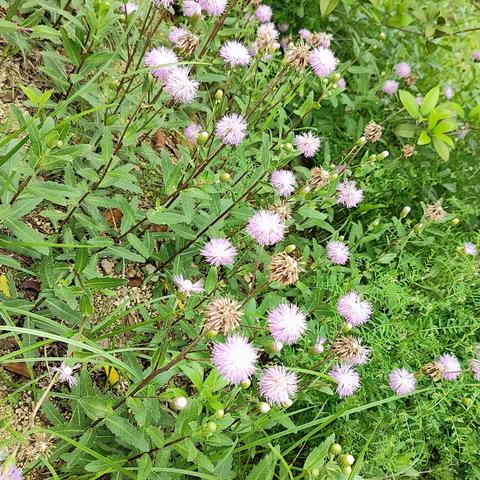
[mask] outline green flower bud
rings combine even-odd
[[[225,413],[223,409],[220,409],[215,412],[215,416],[220,419],[224,417]]]
[[[257,404],[257,408],[259,412],[265,414],[269,412],[270,410],[270,406],[269,404],[264,402],[261,402]]]
[[[419,224],[415,225],[414,230],[418,232],[422,230],[424,226],[423,223],[417,223]]]
[[[333,455],[337,456],[341,454],[342,450],[341,444],[335,443],[331,445],[330,449],[330,453]]]
[[[374,228],[378,227],[380,225],[380,221],[381,220],[377,219],[375,220],[371,223],[371,227]]]
[[[285,253],[289,254],[296,250],[296,245],[292,244],[291,244],[287,246],[284,250]]]
[[[281,404],[285,408],[289,408],[293,403],[291,399],[289,399]]]
[[[320,474],[320,470],[317,468],[312,468],[314,469],[310,470],[310,476],[314,478],[318,477]]]
[[[467,397],[463,399],[462,402],[466,408],[470,408],[473,404],[474,403],[473,399]]]
[[[246,390],[247,389],[251,386],[251,381],[247,379],[247,380],[242,381],[241,384],[242,389]]]
[[[347,333],[348,333],[352,330],[353,326],[351,323],[347,322],[342,327],[342,332],[346,334]]]
[[[337,72],[332,75],[332,81],[335,82],[339,81],[341,77],[341,75]]]
[[[306,186],[305,186],[303,190],[305,192],[303,193],[308,193],[312,190],[311,189],[308,185]]]
[[[405,206],[402,210],[400,214],[400,218],[404,218],[410,213],[411,209],[411,207],[407,206]]]
[[[64,143],[62,140],[58,140],[56,144],[57,147],[59,148],[63,147]]]
[[[450,223],[451,223],[452,226],[456,226],[460,223],[460,219],[456,217],[457,218],[452,219]]]
[[[352,471],[352,467],[350,466],[345,466],[347,467],[343,468],[343,473],[346,473],[344,474],[350,475]]]
[[[177,410],[181,411],[181,410],[185,409],[188,403],[187,398],[183,396],[179,396],[173,399],[173,407]]]
[[[208,331],[206,337],[208,338],[206,339],[211,339],[215,337],[215,336],[219,334],[218,333],[217,331],[212,329]]]
[[[380,31],[380,39],[385,40],[387,37],[386,33],[382,31],[381,33]]]
[[[220,180],[224,182],[228,182],[229,181],[231,177],[229,173],[227,172],[225,172],[220,175]]]
[[[368,158],[369,161],[375,161],[377,159],[377,155],[375,154],[371,154]]]
[[[206,424],[207,430],[211,433],[215,433],[217,430],[217,424],[214,422],[209,422]]]
[[[361,137],[356,141],[356,145],[364,145],[366,142],[366,138],[363,136]]]
[[[289,152],[293,152],[294,150],[294,148],[292,144],[290,143],[285,143],[284,145],[285,149]]]
[[[330,175],[330,179],[333,181],[337,179],[338,177],[338,173],[333,173]]]
[[[197,143],[201,145],[203,145],[208,141],[209,137],[209,133],[205,131],[199,134],[197,138]]]
[[[217,101],[221,101],[223,98],[224,94],[223,90],[219,89],[218,89],[215,94],[215,98]]]
[[[377,157],[380,161],[381,160],[388,157],[389,156],[389,152],[388,151],[384,151],[377,155]]]

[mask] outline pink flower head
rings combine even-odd
[[[405,78],[409,76],[411,72],[411,68],[409,64],[404,62],[402,62],[395,65],[395,71],[396,75],[400,78]]]
[[[226,8],[227,4],[227,0],[199,0],[199,3],[203,10],[205,10],[209,15],[214,16],[221,16],[224,12]]]
[[[0,480],[23,480],[23,475],[21,470],[14,464],[11,464],[7,467],[3,466],[0,470]]]
[[[328,76],[332,74],[335,70],[339,62],[332,51],[330,49],[322,47],[316,47],[310,54],[309,62],[314,72],[318,77],[323,78]]]
[[[197,95],[198,88],[200,84],[198,81],[189,79],[189,71],[187,67],[177,67],[171,71],[166,81],[165,89],[172,97],[176,102],[185,104],[192,102]]]
[[[363,198],[363,190],[356,188],[356,181],[349,181],[345,180],[337,186],[337,203],[345,206],[348,208],[352,208],[357,206],[361,202]]]
[[[345,320],[353,326],[359,326],[367,322],[371,316],[373,311],[371,304],[368,302],[363,300],[361,296],[356,292],[350,292],[350,293],[340,298],[337,304],[338,311]]]
[[[472,53],[472,57],[474,61],[479,62],[480,62],[480,50],[478,50],[473,52]]]
[[[193,0],[184,0],[183,5],[183,12],[184,16],[188,17],[192,17],[196,16],[200,17],[202,12],[200,4],[197,1]]]
[[[317,35],[317,44],[322,47],[327,48],[329,48],[331,44],[331,40],[333,36],[334,35],[324,32],[319,32]]]
[[[416,99],[416,104],[420,106],[423,102],[423,97],[421,96],[417,96]]]
[[[229,241],[225,239],[219,238],[214,238],[207,242],[201,251],[201,255],[205,257],[208,263],[212,265],[217,267],[223,265],[232,265],[237,252],[236,248]]]
[[[323,337],[317,337],[316,341],[313,347],[313,351],[318,354],[323,353],[324,349],[324,344],[326,343],[327,339]]]
[[[442,375],[445,380],[455,380],[460,376],[461,372],[461,367],[459,362],[456,356],[452,354],[443,354],[438,358],[438,363],[442,368]]]
[[[186,29],[178,27],[172,27],[169,31],[168,37],[170,41],[171,42],[175,45],[178,45],[180,38],[184,35],[189,33]]]
[[[246,229],[250,236],[259,244],[263,246],[272,245],[282,240],[283,240],[285,232],[285,226],[282,220],[278,214],[267,210],[260,210],[249,219]]]
[[[271,19],[273,14],[271,7],[267,5],[260,5],[256,10],[255,15],[258,21],[262,23],[270,22]]]
[[[172,6],[174,4],[175,0],[153,0],[155,5],[158,6],[160,6],[164,8],[168,8]]]
[[[300,29],[298,33],[299,33],[299,36],[302,40],[307,41],[311,38],[312,34],[310,30],[306,29]]]
[[[360,377],[358,373],[353,369],[351,365],[343,364],[337,364],[330,370],[329,374],[332,379],[337,383],[336,391],[339,396],[343,398],[353,395],[357,391],[360,386]]]
[[[393,392],[398,395],[406,394],[411,393],[415,390],[416,386],[416,380],[414,375],[405,368],[394,369],[390,374],[389,379],[389,385]]]
[[[226,41],[220,49],[219,54],[224,60],[225,63],[230,66],[245,66],[249,64],[251,60],[251,56],[249,51],[241,42],[235,41]]]
[[[237,385],[245,381],[249,380],[256,370],[257,352],[255,348],[243,337],[238,335],[233,335],[226,338],[225,343],[216,343],[213,348],[212,353],[212,362],[222,376],[226,378],[230,384]]]
[[[468,255],[475,256],[477,255],[477,249],[475,245],[473,243],[469,242],[465,242],[464,245],[464,253]]]
[[[270,181],[272,185],[277,192],[281,196],[289,196],[295,191],[296,179],[295,175],[289,170],[276,170],[272,172]]]
[[[453,88],[449,85],[447,85],[444,90],[444,95],[447,100],[449,100],[454,96],[454,92]]]
[[[296,374],[281,366],[272,366],[263,370],[259,382],[260,391],[267,401],[277,405],[281,405],[289,401],[295,394],[297,390],[298,380]]]
[[[290,303],[282,303],[270,312],[267,317],[269,328],[274,339],[285,344],[290,345],[298,342],[306,330],[307,329],[306,318],[305,314],[294,304]]]
[[[77,381],[73,374],[76,370],[80,368],[80,364],[73,365],[73,367],[68,366],[63,361],[59,367],[53,367],[52,370],[54,372],[58,375],[58,380],[61,382],[67,383],[70,388],[77,384]]]
[[[175,53],[171,49],[161,46],[146,53],[144,60],[145,66],[153,68],[149,72],[161,81],[166,81],[169,76],[176,67],[178,59]]]
[[[344,78],[342,76],[336,83],[336,87],[339,89],[344,89],[346,86],[346,82]]]
[[[274,41],[278,39],[279,33],[274,24],[270,22],[268,22],[259,26],[257,30],[257,38],[262,40],[266,43],[273,44]]]
[[[475,380],[480,381],[480,360],[476,359],[472,359],[471,361],[470,359],[470,364],[471,370],[473,374]]]
[[[123,10],[127,15],[137,10],[138,10],[138,5],[132,2],[128,2],[123,5]]]
[[[399,85],[395,80],[386,80],[383,86],[383,91],[384,93],[389,95],[393,95],[397,92]]]
[[[278,28],[279,32],[284,33],[288,31],[289,25],[284,23],[280,24],[278,24]]]
[[[228,145],[237,146],[243,141],[247,133],[247,124],[243,117],[235,113],[225,115],[216,123],[215,133],[216,137],[224,144]]]
[[[314,156],[320,147],[321,143],[320,138],[315,135],[311,132],[307,132],[295,136],[294,142],[297,150],[301,152],[305,157],[310,158]]]
[[[175,283],[178,287],[180,292],[184,293],[188,297],[193,293],[200,294],[204,292],[203,285],[203,281],[201,280],[194,282],[188,279],[185,279],[182,275],[178,275],[173,278]]]
[[[190,141],[194,143],[196,142],[198,137],[202,130],[202,128],[200,125],[195,123],[190,123],[184,130],[184,134],[187,138]]]
[[[326,251],[327,249],[327,257],[333,264],[340,265],[344,265],[348,261],[349,255],[349,248],[345,243],[337,241],[331,241],[327,243]]]

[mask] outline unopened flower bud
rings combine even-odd
[[[323,78],[322,81],[322,82],[325,86],[328,82],[328,79],[327,78]]]
[[[223,90],[219,89],[215,92],[215,98],[217,101],[221,101],[223,98],[224,94]]]
[[[272,352],[277,352],[277,353],[281,351],[283,347],[283,343],[279,341],[274,341],[270,346],[271,353]]]
[[[289,254],[296,250],[296,245],[292,244],[291,244],[287,246],[284,251],[285,253]]]
[[[109,10],[111,5],[110,2],[106,1],[107,2],[102,2],[99,9],[99,17],[102,17],[106,15]]]
[[[353,326],[351,323],[347,322],[342,327],[342,332],[344,333],[348,333],[352,330]]]
[[[336,456],[341,454],[342,450],[341,444],[335,443],[333,444],[332,444],[330,448],[330,452],[331,454]]]
[[[58,140],[56,144],[57,147],[59,148],[63,147],[64,143],[62,140]]]
[[[282,403],[282,406],[285,408],[289,408],[293,403],[291,399],[290,399],[286,400],[286,401]]]
[[[467,397],[463,399],[462,402],[466,408],[470,408],[473,404],[473,400],[470,398]]]
[[[380,221],[381,220],[377,219],[375,220],[371,223],[371,227],[374,228],[378,227],[380,225]]]
[[[251,385],[251,381],[247,379],[247,380],[242,381],[241,384],[242,389],[248,389]]]
[[[366,142],[366,138],[364,136],[360,137],[356,142],[356,145],[364,145]]]
[[[334,181],[335,180],[338,178],[338,173],[334,172],[336,173],[332,173],[330,176],[330,179]]]
[[[217,331],[212,329],[208,331],[206,337],[207,335],[207,339],[211,339],[215,337],[215,336],[219,334],[218,333]]]
[[[285,145],[284,146],[287,151],[292,152],[294,151],[294,148],[292,144],[290,143],[285,143]]]
[[[188,402],[187,400],[188,399],[183,396],[179,396],[173,399],[173,405],[176,410],[182,410],[186,407]]]
[[[259,404],[258,402],[257,408],[259,412],[265,414],[269,412],[270,410],[270,406],[269,404],[264,402],[260,402]]]
[[[355,459],[353,455],[347,454],[345,457],[345,462],[349,465],[353,465],[355,461]]]
[[[224,417],[225,413],[223,409],[220,409],[216,411],[215,414],[216,417],[221,419],[222,418]]]
[[[338,237],[338,240],[341,242],[343,242],[345,239],[346,238],[342,235]]]
[[[342,471],[344,471],[342,472],[348,475],[350,475],[352,471],[352,467],[351,466],[347,466],[345,467],[344,467]]]
[[[318,477],[320,474],[320,470],[318,468],[314,468],[310,470],[310,476],[314,478]]]
[[[380,74],[381,77],[384,77],[386,74],[385,70],[384,72],[383,70]]]
[[[457,226],[460,222],[459,218],[455,217],[457,218],[452,219],[450,223],[451,223],[452,226]]]
[[[220,176],[220,180],[223,182],[227,182],[229,181],[231,177],[229,173],[227,172],[223,172]]]
[[[422,230],[424,226],[423,223],[417,223],[419,224],[415,225],[414,229],[418,232]]]
[[[368,158],[369,161],[375,161],[377,159],[377,155],[375,154],[371,154]]]
[[[337,72],[332,75],[332,80],[335,82],[339,81],[341,77],[341,75]]]
[[[377,157],[380,161],[381,160],[388,157],[389,156],[389,152],[388,151],[384,151],[377,155]]]
[[[386,33],[382,31],[379,36],[380,36],[380,39],[384,40],[384,39],[388,38],[387,37]]]
[[[323,353],[324,349],[324,346],[321,344],[318,343],[311,347],[310,351],[314,354],[319,354]]]
[[[400,214],[400,218],[404,218],[410,213],[411,209],[411,207],[407,206],[405,206],[402,210]]]
[[[197,143],[201,145],[203,145],[208,141],[209,137],[209,133],[205,131],[199,134],[197,138]]]
[[[337,459],[338,464],[345,468],[352,465],[355,461],[355,459],[352,455],[348,454],[342,454],[344,455],[340,455]]]
[[[212,433],[215,433],[217,429],[217,426],[215,422],[208,422],[206,426],[207,426],[208,431]]]
[[[303,190],[305,194],[306,193],[309,193],[311,190],[310,186],[306,185],[308,186],[305,186]]]

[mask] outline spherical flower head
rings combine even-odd
[[[189,33],[186,29],[178,27],[171,27],[169,31],[168,37],[170,41],[171,42],[176,45],[179,43],[179,39],[183,36]]]
[[[453,88],[449,85],[447,85],[444,90],[444,95],[447,100],[449,100],[454,96],[454,92]]]
[[[320,32],[316,35],[315,42],[316,40],[316,45],[326,48],[330,48],[331,42],[333,35],[326,32]]]
[[[337,304],[338,311],[345,320],[353,326],[360,326],[367,322],[370,318],[373,312],[372,305],[368,302],[363,300],[361,296],[356,292],[350,292],[350,293],[340,298]]]
[[[471,361],[470,359],[470,364],[471,370],[473,374],[475,380],[480,381],[480,360],[476,359],[472,359]]]
[[[476,256],[477,254],[477,249],[475,245],[473,243],[469,242],[465,242],[464,245],[464,253],[471,256]]]
[[[295,373],[289,371],[285,368],[281,366],[272,366],[262,371],[259,381],[259,387],[261,393],[269,403],[281,405],[289,401],[291,397],[293,397],[297,391],[298,379]]]
[[[202,13],[202,10],[200,5],[197,1],[193,0],[184,0],[183,5],[183,12],[184,16],[189,17],[193,17],[195,16],[200,17]]]
[[[77,364],[72,367],[66,365],[63,361],[59,367],[53,367],[52,370],[54,372],[58,375],[58,379],[60,382],[67,383],[70,388],[77,384],[77,380],[74,376],[74,371],[80,368],[80,364]]]
[[[199,0],[199,3],[202,9],[206,11],[209,15],[214,16],[221,16],[224,12],[226,8],[227,4],[227,0]]]
[[[189,71],[187,67],[177,67],[172,70],[168,76],[165,86],[165,90],[171,95],[174,101],[184,104],[192,102],[197,95],[198,88],[200,84],[198,81],[189,79]]]
[[[294,142],[296,147],[298,151],[302,153],[305,157],[310,158],[314,156],[320,148],[321,142],[320,138],[315,135],[311,132],[307,132],[295,136]]]
[[[396,75],[400,78],[404,78],[408,77],[411,73],[411,68],[409,64],[405,62],[402,62],[395,65],[395,71]]]
[[[259,22],[264,23],[270,22],[271,19],[273,14],[271,7],[267,5],[261,5],[256,9],[255,14],[256,17]]]
[[[332,379],[337,383],[336,390],[337,394],[342,398],[344,398],[353,395],[357,391],[360,386],[360,377],[358,373],[349,365],[345,364],[337,364],[330,370],[329,374]]]
[[[317,337],[316,341],[313,347],[313,351],[318,354],[323,353],[324,349],[324,344],[326,343],[327,339],[323,337]]]
[[[270,181],[273,187],[277,192],[281,196],[289,196],[295,191],[296,179],[295,175],[289,170],[283,170],[273,170]]]
[[[337,203],[345,206],[348,208],[352,208],[357,206],[361,202],[363,198],[363,190],[356,188],[356,181],[344,181],[337,186]]]
[[[128,2],[124,4],[122,8],[123,10],[127,15],[137,10],[138,10],[138,5],[132,2]]]
[[[257,354],[256,350],[244,337],[237,335],[233,335],[226,338],[225,343],[218,343],[214,345],[212,352],[212,362],[222,376],[232,385],[238,385],[245,381],[248,381],[255,372],[256,368]]]
[[[208,328],[213,331],[216,332],[228,333],[238,327],[242,312],[242,305],[235,300],[225,297],[219,297],[210,302],[206,309],[205,322]]]
[[[280,24],[278,24],[278,28],[279,32],[284,33],[288,31],[289,27],[289,25],[284,23]]]
[[[355,337],[351,335],[344,336],[339,336],[332,342],[332,351],[341,362],[353,366],[366,364],[369,360],[371,354],[371,350],[363,345],[361,339]]]
[[[394,80],[386,80],[383,86],[383,92],[388,95],[394,95],[397,91],[399,87],[399,86],[398,82]]]
[[[270,281],[276,281],[284,285],[291,285],[297,282],[301,269],[299,264],[295,257],[289,255],[285,252],[280,252],[272,256],[269,269],[270,273],[269,277]]]
[[[344,78],[340,78],[336,83],[336,87],[339,89],[344,89],[346,86],[346,80]]]
[[[174,277],[174,283],[178,286],[179,290],[183,293],[188,297],[193,293],[200,294],[204,292],[203,285],[203,281],[201,280],[194,282],[188,279],[185,279],[182,275],[178,275]]]
[[[472,57],[474,61],[479,62],[480,62],[480,50],[478,50],[473,52],[472,53]]]
[[[233,67],[236,66],[245,66],[249,64],[251,60],[251,56],[249,51],[241,42],[235,41],[226,41],[220,49],[219,54],[224,60],[225,64]]]
[[[444,354],[439,357],[437,363],[441,366],[443,379],[451,381],[456,379],[460,376],[461,372],[461,367],[458,359],[455,355],[451,354]]]
[[[348,261],[349,255],[349,248],[345,243],[337,241],[331,241],[327,243],[326,251],[327,249],[327,257],[333,264],[340,265],[344,265]]]
[[[306,316],[295,304],[289,303],[282,303],[268,313],[267,321],[268,321],[269,328],[274,339],[288,345],[291,345],[298,342],[307,329]]]
[[[314,72],[318,77],[323,78],[328,76],[332,74],[335,70],[339,62],[332,51],[330,49],[322,47],[317,47],[311,52],[310,57],[310,64]]]
[[[174,4],[175,0],[153,0],[154,4],[157,6],[165,8],[169,8],[170,7]]]
[[[187,138],[187,139],[193,143],[195,143],[196,142],[198,137],[202,130],[202,127],[198,124],[193,123],[184,128],[184,134]]]
[[[205,257],[208,263],[212,265],[217,267],[223,265],[232,265],[237,252],[236,248],[232,245],[230,241],[225,239],[219,238],[214,238],[207,242],[201,251],[201,255]]]
[[[307,41],[311,38],[312,34],[310,30],[306,29],[300,29],[298,33],[300,38],[303,40]]]
[[[393,392],[398,395],[408,394],[413,392],[416,387],[416,380],[414,375],[405,368],[394,369],[390,374],[389,379],[389,385]]]
[[[225,145],[238,146],[244,139],[247,133],[247,124],[243,117],[237,114],[233,113],[224,115],[216,124],[215,133],[216,137]]]
[[[254,214],[249,220],[246,228],[250,236],[259,244],[263,246],[273,245],[284,239],[285,226],[278,214],[265,210],[261,210]]]
[[[161,81],[166,81],[173,70],[177,68],[178,59],[175,53],[171,49],[161,46],[146,53],[144,61],[145,66],[153,68],[149,72]]]

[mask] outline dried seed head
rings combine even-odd
[[[443,367],[437,362],[431,362],[426,364],[423,368],[423,370],[432,380],[437,381],[441,380],[443,377]]]
[[[337,338],[332,345],[332,350],[337,357],[344,362],[353,365],[366,364],[371,353],[371,350],[362,345],[361,340],[350,335],[346,335]]]
[[[318,189],[325,187],[331,181],[330,173],[326,170],[321,167],[315,167],[310,170],[309,183],[311,185]]]
[[[404,81],[407,86],[411,86],[415,84],[416,82],[416,76],[412,74],[408,74],[404,79]]]
[[[447,214],[447,213],[442,207],[439,201],[438,201],[433,204],[428,205],[426,210],[425,213],[425,218],[432,221],[439,221],[443,219]]]
[[[372,121],[373,122],[370,122],[365,126],[363,135],[366,139],[366,140],[371,142],[374,143],[378,141],[381,137],[383,131],[383,127],[379,125]]]
[[[214,299],[207,307],[206,312],[206,324],[208,329],[225,333],[235,329],[239,325],[239,321],[242,314],[241,310],[241,306],[237,301],[224,297]]]
[[[296,283],[301,270],[298,261],[293,257],[283,252],[272,255],[270,266],[270,281],[276,281],[284,285],[290,285]]]
[[[310,51],[310,46],[304,42],[300,42],[299,46],[292,43],[288,45],[285,54],[285,63],[291,68],[297,70],[303,71],[307,67],[309,63]]]
[[[276,202],[272,204],[269,208],[270,211],[276,213],[284,222],[290,220],[292,217],[292,211],[290,205],[286,202],[281,200],[277,200]]]
[[[176,45],[176,49],[182,54],[186,56],[191,56],[199,45],[199,40],[197,36],[190,32],[186,32],[179,37]]]
[[[405,158],[408,158],[414,155],[415,151],[415,145],[411,144],[405,144],[402,149],[402,153]]]

